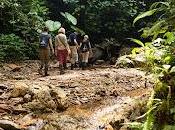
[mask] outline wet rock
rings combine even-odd
[[[40,130],[63,130],[58,126],[56,126],[51,124],[47,124]]]
[[[41,86],[36,84],[33,84],[29,86],[29,92],[34,96],[32,97],[36,99],[38,94],[42,89],[42,87]]]
[[[117,90],[113,90],[110,95],[111,96],[118,97],[119,96],[119,92]]]
[[[13,114],[17,115],[21,114],[25,114],[29,112],[30,111],[25,110],[27,109],[21,108],[16,108],[13,110]]]
[[[101,96],[102,97],[106,96],[107,94],[105,90],[100,90],[96,92],[96,94]]]
[[[54,100],[56,103],[58,110],[64,110],[68,107],[68,103],[67,96],[63,89],[56,87],[57,88],[52,88],[50,93],[51,95],[55,100]]]
[[[66,88],[66,85],[63,83],[62,83],[58,86],[61,88]]]
[[[90,101],[89,100],[87,97],[81,98],[81,101],[79,101],[83,104],[84,104]]]
[[[30,102],[32,100],[32,96],[30,94],[26,94],[23,99],[24,99],[24,102]]]
[[[16,98],[11,98],[10,101],[11,104],[14,105],[20,104],[24,102],[23,98],[22,97],[18,97]]]
[[[8,68],[9,67],[11,71],[15,72],[16,71],[20,71],[21,67],[22,66],[18,66],[15,64],[8,64]]]
[[[21,82],[16,82],[13,89],[11,93],[11,97],[17,97],[26,95],[26,94],[28,91],[28,87],[25,83]]]
[[[0,94],[4,93],[4,91],[0,89]]]
[[[63,115],[59,117],[53,125],[56,126],[60,126],[58,127],[62,129],[60,130],[85,130],[81,127],[86,127],[83,125],[85,125],[82,121],[84,120],[82,119],[72,118],[72,117],[67,115]]]
[[[2,90],[6,90],[8,87],[6,85],[2,84],[0,84],[0,89]]]
[[[34,115],[31,113],[29,114],[28,114],[18,121],[22,129],[29,130],[40,130],[44,127],[45,123],[43,120],[43,119],[38,118]]]
[[[96,129],[99,130],[114,130],[112,126],[109,124],[107,125],[100,126]]]
[[[57,107],[54,101],[53,101],[51,96],[48,90],[41,90],[38,94],[37,96],[39,97],[37,97],[40,102],[44,105],[45,105],[46,108],[49,108],[55,110]]]
[[[38,111],[43,110],[47,110],[47,109],[44,104],[43,104],[39,101],[35,99],[36,100],[34,100],[31,102],[30,102],[23,104],[23,107],[32,111]]]
[[[0,127],[4,129],[5,130],[20,130],[20,129],[19,125],[11,121],[5,120],[0,120]]]
[[[126,55],[119,57],[116,63],[116,67],[120,67],[118,68],[122,67],[120,68],[125,67],[134,67],[134,62],[132,61],[130,56],[129,55]]]
[[[16,76],[13,76],[13,79],[18,80],[24,80],[26,78],[24,76],[20,75]]]
[[[121,123],[124,123],[124,119],[120,119],[122,120],[118,120],[116,121],[110,122],[110,124],[113,128],[115,130],[120,130],[120,128],[124,125]]]
[[[0,113],[7,113],[5,112],[10,113],[12,112],[11,108],[12,109],[9,105],[5,104],[0,104]]]
[[[72,82],[74,83],[70,83],[72,84],[68,87],[71,88],[75,88],[80,86],[80,84],[76,82]]]
[[[45,123],[42,119],[38,119],[37,121],[27,128],[27,130],[42,130],[44,127]]]
[[[76,105],[81,105],[83,103],[79,102],[81,101],[75,100],[71,102]]]
[[[56,87],[52,85],[43,84],[37,85],[38,84],[34,84],[30,86],[30,90],[33,95],[32,97],[36,100],[34,101],[41,102],[38,104],[42,104],[41,108],[45,107],[45,109],[49,109],[54,110],[58,109],[59,110],[65,110],[68,106],[67,96],[63,89],[59,87]],[[36,104],[36,102],[33,102],[33,101],[27,105],[31,106],[28,108],[31,108],[32,106],[35,108],[37,108],[33,105],[31,104]],[[30,101],[30,96],[28,94],[29,98],[29,99],[26,99]]]

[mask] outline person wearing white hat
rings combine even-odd
[[[89,56],[89,54],[91,50],[91,46],[88,35],[85,35],[83,41],[80,45],[80,51],[82,55],[82,69],[85,70],[88,62]]]
[[[71,53],[70,50],[67,40],[67,38],[65,34],[65,29],[61,27],[58,31],[58,34],[55,38],[55,53],[59,62],[60,74],[64,74],[65,73],[64,69],[66,68],[67,58],[70,53]]]

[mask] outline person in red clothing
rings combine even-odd
[[[60,28],[58,31],[58,34],[55,38],[55,53],[59,62],[59,64],[60,74],[64,74],[65,73],[64,69],[68,66],[66,66],[67,62],[67,58],[68,56],[71,52],[68,44],[66,35],[65,34],[65,30],[64,28]]]

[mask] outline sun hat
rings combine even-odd
[[[62,33],[65,34],[65,30],[62,26],[58,31],[58,33]]]
[[[89,37],[90,36],[86,35],[83,37],[89,39]]]

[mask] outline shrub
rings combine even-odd
[[[28,59],[36,59],[37,57],[37,45],[33,44],[25,44],[24,40],[23,40],[18,36],[14,34],[5,35],[1,34],[3,35],[0,35],[0,61],[8,62],[11,61],[18,61]]]

